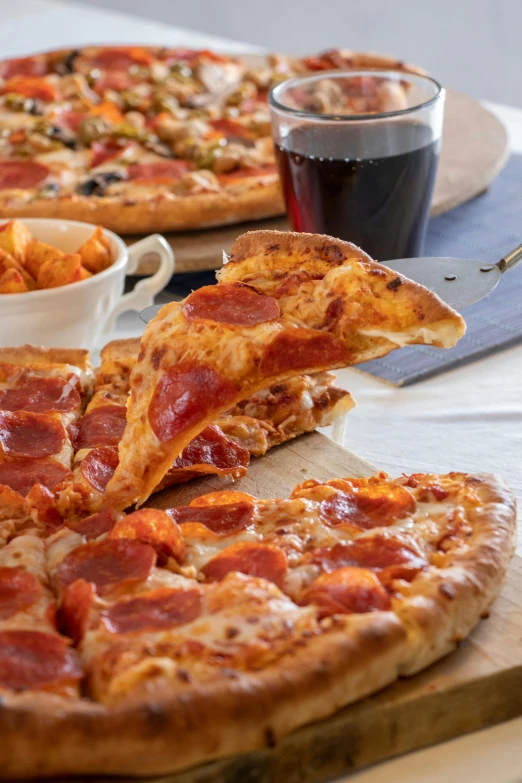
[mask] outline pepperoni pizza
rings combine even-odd
[[[139,339],[113,341],[103,348],[101,366],[94,376],[87,351],[25,347],[0,349],[0,532],[5,524],[4,537],[25,526],[28,518],[45,526],[61,524],[63,518],[80,518],[90,513],[103,499],[104,490],[118,463],[118,445],[125,427],[130,373],[138,357]],[[251,456],[260,456],[274,446],[298,435],[330,424],[335,417],[350,410],[354,403],[349,393],[333,386],[334,378],[326,372],[312,376],[298,376],[252,396],[211,424],[193,440],[175,460],[156,490],[206,474],[236,477],[244,475]]]
[[[429,290],[376,263],[354,245],[325,236],[272,231],[259,231],[243,234],[233,245],[231,259],[218,274],[218,285],[203,287],[190,294],[184,301],[166,304],[148,325],[142,338],[140,353],[132,373],[126,425],[119,447],[119,464],[104,493],[103,501],[122,511],[133,503],[143,503],[189,443],[226,411],[248,397],[302,373],[318,373],[379,357],[398,347],[418,343],[451,348],[466,329],[463,319]]]
[[[259,500],[243,493],[225,491],[199,497],[188,506],[162,511],[144,508],[127,515],[106,509],[80,520],[70,520],[57,529],[27,528],[0,549],[0,768],[2,777],[104,774],[164,774],[224,756],[271,746],[295,727],[326,716],[404,675],[411,675],[449,652],[473,627],[497,593],[512,551],[515,519],[513,498],[503,483],[491,476],[454,473],[442,476],[415,474],[390,481],[383,473],[369,479],[343,478],[321,484],[310,480],[296,488],[289,499]]]
[[[92,390],[93,374],[87,350],[47,349],[25,346],[20,348],[0,348],[0,524],[1,536],[5,538],[12,534],[17,519],[23,525],[27,516],[38,511],[46,517],[55,514],[54,490],[70,477],[74,450],[70,431],[81,417],[85,401]]]
[[[47,217],[75,219],[103,225],[119,233],[135,233],[211,226],[281,214],[284,210],[276,170],[266,95],[271,85],[301,72],[339,68],[381,68],[419,72],[417,68],[389,58],[340,50],[302,59],[274,55],[252,67],[244,61],[205,50],[134,46],[96,46],[0,61],[0,217]],[[391,95],[372,91],[374,82],[369,81],[364,90],[371,111],[390,110]],[[325,78],[312,98],[327,112],[333,92]]]
[[[0,350],[0,778],[168,773],[229,755],[269,747],[292,730],[419,671],[450,651],[476,624],[498,592],[514,547],[515,501],[502,481],[489,474],[410,475],[391,480],[383,472],[371,478],[344,477],[320,483],[311,479],[296,487],[289,498],[263,499],[227,489],[198,497],[185,507],[125,509],[160,486],[205,473],[242,475],[251,456],[326,421],[353,404],[349,395],[335,388],[326,370],[378,356],[407,343],[452,346],[464,331],[464,321],[430,292],[372,261],[355,246],[326,237],[257,231],[239,238],[216,286],[199,289],[180,303],[167,304],[139,341],[115,341],[104,348],[100,369],[94,374],[86,351],[26,347]]]

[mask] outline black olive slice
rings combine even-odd
[[[56,65],[55,70],[58,74],[63,75],[69,74],[74,72],[74,63],[76,59],[80,54],[79,50],[73,48],[66,56],[63,61],[60,62]]]
[[[77,186],[76,193],[87,196],[94,195],[102,195],[108,185],[126,178],[121,173],[115,172],[101,172]]]

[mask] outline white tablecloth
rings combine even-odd
[[[338,372],[338,383],[350,390],[358,402],[358,408],[348,416],[344,435],[338,437],[343,444],[378,467],[394,474],[404,471],[491,470],[503,475],[522,501],[522,345],[407,388],[399,389],[388,386],[355,370]],[[0,56],[13,56],[56,47],[100,42],[165,43],[198,47],[215,47],[231,51],[244,51],[248,48],[240,43],[81,5],[67,5],[48,0],[18,0],[14,3],[0,0]],[[403,783],[447,783],[472,780],[476,783],[516,783],[522,779],[522,763],[519,750],[522,733],[522,718],[378,766],[352,776],[350,780],[359,783],[387,783],[399,780]],[[488,104],[507,126],[513,151],[522,152],[522,111],[510,107]],[[119,319],[116,331],[107,338],[131,336],[141,333],[143,326],[135,314],[128,314]],[[522,554],[522,533],[518,549]]]

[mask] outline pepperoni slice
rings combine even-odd
[[[156,562],[156,553],[152,547],[139,541],[124,539],[107,539],[101,541],[91,542],[72,550],[59,564],[56,569],[56,581],[62,590],[78,579],[93,583],[99,592],[121,582],[129,580],[145,580],[149,575]]]
[[[254,512],[254,506],[246,501],[224,505],[211,505],[199,507],[195,506],[182,507],[171,509],[167,512],[179,523],[186,523],[197,522],[219,535],[226,536],[244,529],[251,524]]]
[[[126,407],[119,405],[102,405],[87,413],[81,418],[74,434],[74,446],[76,450],[104,446],[116,446],[121,439],[126,425]]]
[[[0,620],[8,619],[17,613],[26,609],[33,605],[40,597],[42,593],[42,589],[41,585],[33,574],[20,568],[0,568]]]
[[[212,410],[216,410],[232,402],[237,395],[236,387],[221,375],[210,365],[201,362],[189,361],[183,362],[168,370],[160,379],[154,391],[148,410],[149,423],[160,442],[166,442],[185,430],[194,426],[209,415]]]
[[[371,536],[360,537],[352,541],[340,542],[332,547],[316,550],[313,557],[313,562],[320,564],[324,571],[330,572],[344,566],[357,566],[375,570],[383,581],[383,571],[386,583],[391,579],[403,578],[409,581],[423,568],[428,564],[425,558],[411,545],[398,538],[388,537],[378,533]]]
[[[146,49],[141,47],[108,47],[103,49],[94,55],[88,57],[89,65],[91,69],[96,69],[114,71],[126,71],[133,65],[137,65],[148,66],[153,61],[154,57],[152,53]]]
[[[150,163],[139,163],[128,165],[128,179],[138,184],[169,184],[178,180],[187,172],[194,168],[193,164],[187,161],[179,160],[167,160],[163,161]]]
[[[68,527],[83,536],[89,540],[95,539],[111,530],[117,521],[116,513],[111,509],[103,509],[103,510],[82,519],[68,522]]]
[[[132,147],[135,145],[132,141],[122,146],[117,140],[107,140],[105,141],[93,141],[91,145],[92,155],[90,166],[93,168],[98,166],[105,162],[123,154]]]
[[[0,485],[6,485],[16,492],[25,497],[34,485],[39,484],[51,490],[64,480],[71,472],[61,464],[29,459],[18,459],[17,461],[0,463]]]
[[[202,572],[208,579],[219,581],[231,572],[237,572],[269,580],[280,586],[288,568],[286,555],[283,550],[276,546],[269,544],[247,543],[237,543],[225,549],[213,558],[202,568]]]
[[[67,640],[61,636],[33,630],[0,630],[0,685],[10,690],[19,691],[76,682],[82,677],[82,669],[76,651],[68,647]]]
[[[246,286],[222,284],[202,287],[190,294],[183,306],[183,312],[187,321],[195,321],[204,320],[246,327],[279,319],[280,313],[278,302],[272,297],[259,294]]]
[[[0,390],[0,409],[11,411],[25,410],[30,412],[41,413],[48,411],[69,412],[79,409],[81,402],[80,397],[74,383],[58,377],[43,377],[39,378],[30,378],[15,388]]]
[[[14,58],[0,62],[0,78],[7,80],[14,76],[44,76],[48,71],[47,64],[43,58],[26,57],[22,58]]]
[[[332,68],[332,64],[325,61],[324,56],[310,56],[304,59],[307,69],[317,71],[330,69]]]
[[[67,586],[64,592],[61,606],[58,612],[58,622],[60,629],[76,643],[82,639],[88,629],[90,612],[95,600],[95,591],[93,585],[83,579],[78,579],[71,584]]]
[[[322,519],[331,526],[346,524],[365,530],[375,527],[386,526],[414,512],[416,507],[415,499],[405,488],[392,484],[375,484],[359,487],[354,487],[353,491],[340,491],[320,503],[320,514]]]
[[[145,595],[119,601],[102,613],[102,621],[110,632],[120,634],[146,630],[157,630],[170,628],[193,621],[200,615],[202,606],[202,589],[194,587],[186,590],[165,588],[152,591]]]
[[[210,121],[211,126],[217,131],[228,137],[238,137],[248,139],[255,139],[255,134],[244,125],[237,121],[224,118]]]
[[[75,110],[68,111],[62,111],[57,117],[55,121],[58,126],[71,130],[74,134],[77,132],[82,121],[88,116],[88,112]]]
[[[145,508],[133,512],[116,523],[110,534],[110,539],[134,539],[150,545],[157,551],[160,564],[164,563],[171,557],[182,563],[184,552],[184,541],[178,525],[165,511],[155,509]]]
[[[173,469],[194,467],[200,465],[210,465],[224,471],[249,466],[250,454],[248,450],[223,434],[219,427],[215,425],[210,425],[190,442],[173,464]]]
[[[324,617],[333,614],[363,613],[378,610],[387,610],[390,606],[389,596],[375,574],[364,568],[344,567],[330,573],[323,574],[316,579],[304,593],[301,601],[303,605],[313,604],[319,607],[320,616]]]
[[[20,76],[14,76],[7,81],[0,90],[0,94],[14,93],[25,97],[32,98],[43,101],[54,101],[58,96],[57,91],[53,84],[48,81],[45,77],[39,77],[19,75]]]
[[[175,47],[164,52],[163,59],[167,64],[171,65],[181,60],[182,61],[189,62],[195,60],[202,54],[204,50],[198,50],[181,47]]]
[[[260,372],[267,376],[277,375],[291,370],[296,371],[312,370],[322,367],[337,367],[349,364],[350,360],[350,353],[338,338],[327,332],[319,332],[302,328],[284,330],[276,335],[265,348],[260,363]]]
[[[275,164],[268,165],[256,168],[243,168],[235,170],[228,174],[223,174],[218,176],[219,182],[224,185],[234,183],[241,179],[250,177],[261,178],[268,175],[273,175],[277,174],[277,168]]]
[[[44,182],[50,173],[48,168],[43,164],[28,160],[8,160],[4,161],[0,161],[0,189],[27,189],[36,188]]]
[[[83,460],[80,465],[81,472],[85,479],[99,492],[103,492],[113,475],[119,462],[117,447],[107,446],[98,448],[92,449]]]
[[[0,442],[5,453],[10,456],[38,458],[60,453],[66,438],[66,432],[61,422],[43,414],[20,411],[14,412],[0,411]]]
[[[130,74],[119,71],[110,73],[106,73],[94,83],[93,88],[99,95],[103,95],[105,91],[109,90],[120,93],[131,88],[134,84],[134,80]],[[99,164],[91,164],[95,166]]]

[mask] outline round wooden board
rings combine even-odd
[[[458,92],[447,90],[442,149],[431,212],[432,216],[439,215],[471,199],[486,190],[506,162],[509,150],[506,130],[500,121],[478,102]],[[247,230],[265,228],[288,230],[289,226],[285,217],[275,217],[270,219],[196,231],[174,233],[165,235],[176,255],[176,273],[216,269],[222,265],[222,251],[229,252],[236,237]],[[137,274],[149,274],[157,268],[157,259],[152,256],[143,256]],[[125,237],[129,245],[139,237]]]
[[[467,201],[483,192],[502,169],[508,158],[509,148],[506,129],[498,119],[478,102],[467,96],[448,89],[446,100],[442,147],[439,167],[431,210],[432,216],[443,213]]]

